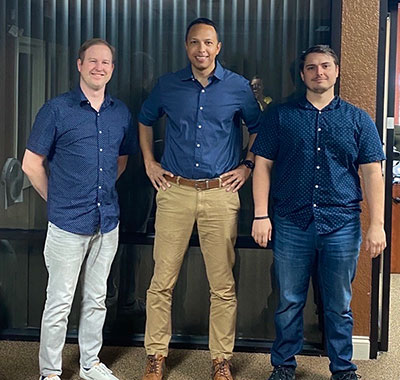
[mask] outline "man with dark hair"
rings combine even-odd
[[[125,170],[128,155],[137,150],[137,138],[129,110],[124,103],[106,93],[106,85],[111,78],[114,68],[113,59],[114,49],[104,40],[96,39],[85,42],[80,50],[77,65],[80,76],[80,83],[75,89],[48,101],[38,113],[29,138],[23,161],[23,168],[35,189],[47,203],[49,221],[44,253],[45,262],[49,275],[46,301],[42,319],[39,358],[41,380],[59,380],[62,372],[62,352],[65,341],[68,319],[78,279],[81,278],[82,294],[79,327],[80,377],[87,380],[118,380],[99,359],[98,355],[102,345],[102,330],[106,314],[105,302],[107,277],[118,246],[119,209],[115,183],[120,174]],[[49,178],[45,168],[45,160],[49,167]]]
[[[238,191],[248,178],[253,168],[253,154],[248,152],[245,162],[239,163],[241,148],[241,117],[251,133],[250,146],[254,140],[261,114],[248,82],[241,76],[223,68],[216,59],[221,47],[215,24],[209,19],[197,19],[189,25],[186,35],[186,51],[190,63],[185,69],[162,76],[143,106],[139,116],[139,134],[147,175],[158,192],[154,254],[155,266],[152,281],[147,293],[147,317],[145,337],[145,346],[148,357],[144,380],[162,380],[171,332],[171,306],[172,294],[195,222],[196,224],[210,288],[211,297],[209,339],[214,380],[232,380],[230,365],[235,337],[236,305],[235,284],[232,271],[235,259],[234,247],[237,233],[237,221],[240,204]],[[153,135],[152,126],[164,113],[167,117],[165,148],[161,163],[156,162],[152,149]]]
[[[366,247],[372,258],[378,256],[386,246],[383,222],[384,187],[382,178],[381,161],[385,159],[380,138],[373,122],[366,112],[346,102],[334,95],[334,86],[339,73],[338,60],[333,50],[318,44],[302,54],[301,77],[307,89],[305,97],[279,106],[267,114],[252,149],[256,157],[256,167],[253,179],[253,191],[255,207],[252,235],[260,246],[265,247],[272,236],[274,267],[280,300],[275,316],[276,337],[271,353],[271,361],[274,368],[270,380],[295,380],[296,356],[303,348],[303,309],[307,298],[310,276],[315,265],[319,283],[324,315],[325,342],[333,380],[357,380],[356,367],[351,361],[353,319],[350,306],[351,298],[351,285],[355,275],[361,241],[360,216],[361,186],[358,172],[360,168],[370,215],[370,223],[366,236]],[[275,210],[272,225],[268,215],[268,197],[270,189],[271,170],[274,165],[274,175],[271,190]]]
[[[261,77],[257,75],[255,75],[251,80],[250,84],[253,92],[261,110],[264,111],[272,101],[272,98],[264,95],[264,88],[263,81]]]

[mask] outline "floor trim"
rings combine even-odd
[[[353,344],[353,355],[352,359],[355,360],[369,360],[370,358],[370,338],[367,336],[353,336],[352,340]]]

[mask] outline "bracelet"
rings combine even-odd
[[[260,220],[269,219],[269,216],[267,215],[263,216],[256,216],[255,215],[254,220]]]

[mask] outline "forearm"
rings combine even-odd
[[[268,201],[270,189],[271,170],[272,168],[273,162],[257,155],[255,158],[255,168],[253,174],[253,190],[254,208],[254,212],[255,216],[263,216],[268,215]]]
[[[29,179],[31,183],[34,188],[45,201],[47,201],[48,185],[48,178],[46,170],[44,163],[46,159],[46,156],[38,154],[26,149],[23,159],[22,165],[22,169]]]
[[[370,225],[383,226],[384,222],[384,184],[380,162],[374,162],[376,163],[366,164],[361,166],[362,175],[364,186],[364,191],[369,211],[370,217]]]
[[[118,156],[117,166],[118,164],[117,171],[117,179],[119,178],[121,174],[125,171],[128,159],[128,155]]]
[[[145,125],[141,123],[139,123],[139,141],[144,161],[146,167],[150,162],[155,162],[155,159],[153,151],[153,128]]]
[[[254,162],[255,161],[255,157],[254,153],[251,152],[251,148],[254,142],[257,135],[258,134],[254,133],[249,136],[248,150],[246,156],[246,160],[250,160]]]

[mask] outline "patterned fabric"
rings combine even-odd
[[[119,215],[118,199],[115,184],[117,176],[117,160],[119,155],[133,154],[137,149],[137,131],[128,108],[120,101],[107,95],[98,113],[92,107],[79,87],[48,101],[40,110],[33,125],[26,149],[35,153],[47,156],[50,171],[49,176],[47,208],[49,221],[65,231],[81,234],[90,235],[99,230],[103,233],[109,232],[117,226]]]
[[[167,121],[164,152],[161,162],[162,167],[176,175],[191,179],[214,178],[236,167],[239,163],[242,143],[241,117],[245,121],[250,133],[256,133],[261,117],[260,110],[247,80],[241,76],[225,69],[217,61],[214,75],[209,80],[208,87],[203,87],[193,76],[190,65],[184,69],[174,73],[167,74],[161,77],[147,100],[143,104],[139,117],[139,121],[146,126],[151,126],[162,116],[166,113]]]
[[[304,98],[299,101],[284,104],[276,107],[266,114],[252,150],[255,154],[274,161],[274,173],[271,190],[275,210],[279,216],[286,217],[296,225],[305,230],[314,217],[318,234],[326,234],[338,229],[354,218],[358,217],[360,210],[359,203],[362,199],[360,183],[358,172],[359,165],[384,160],[385,156],[382,149],[382,144],[373,121],[366,112],[336,97],[330,104],[320,111]]]

